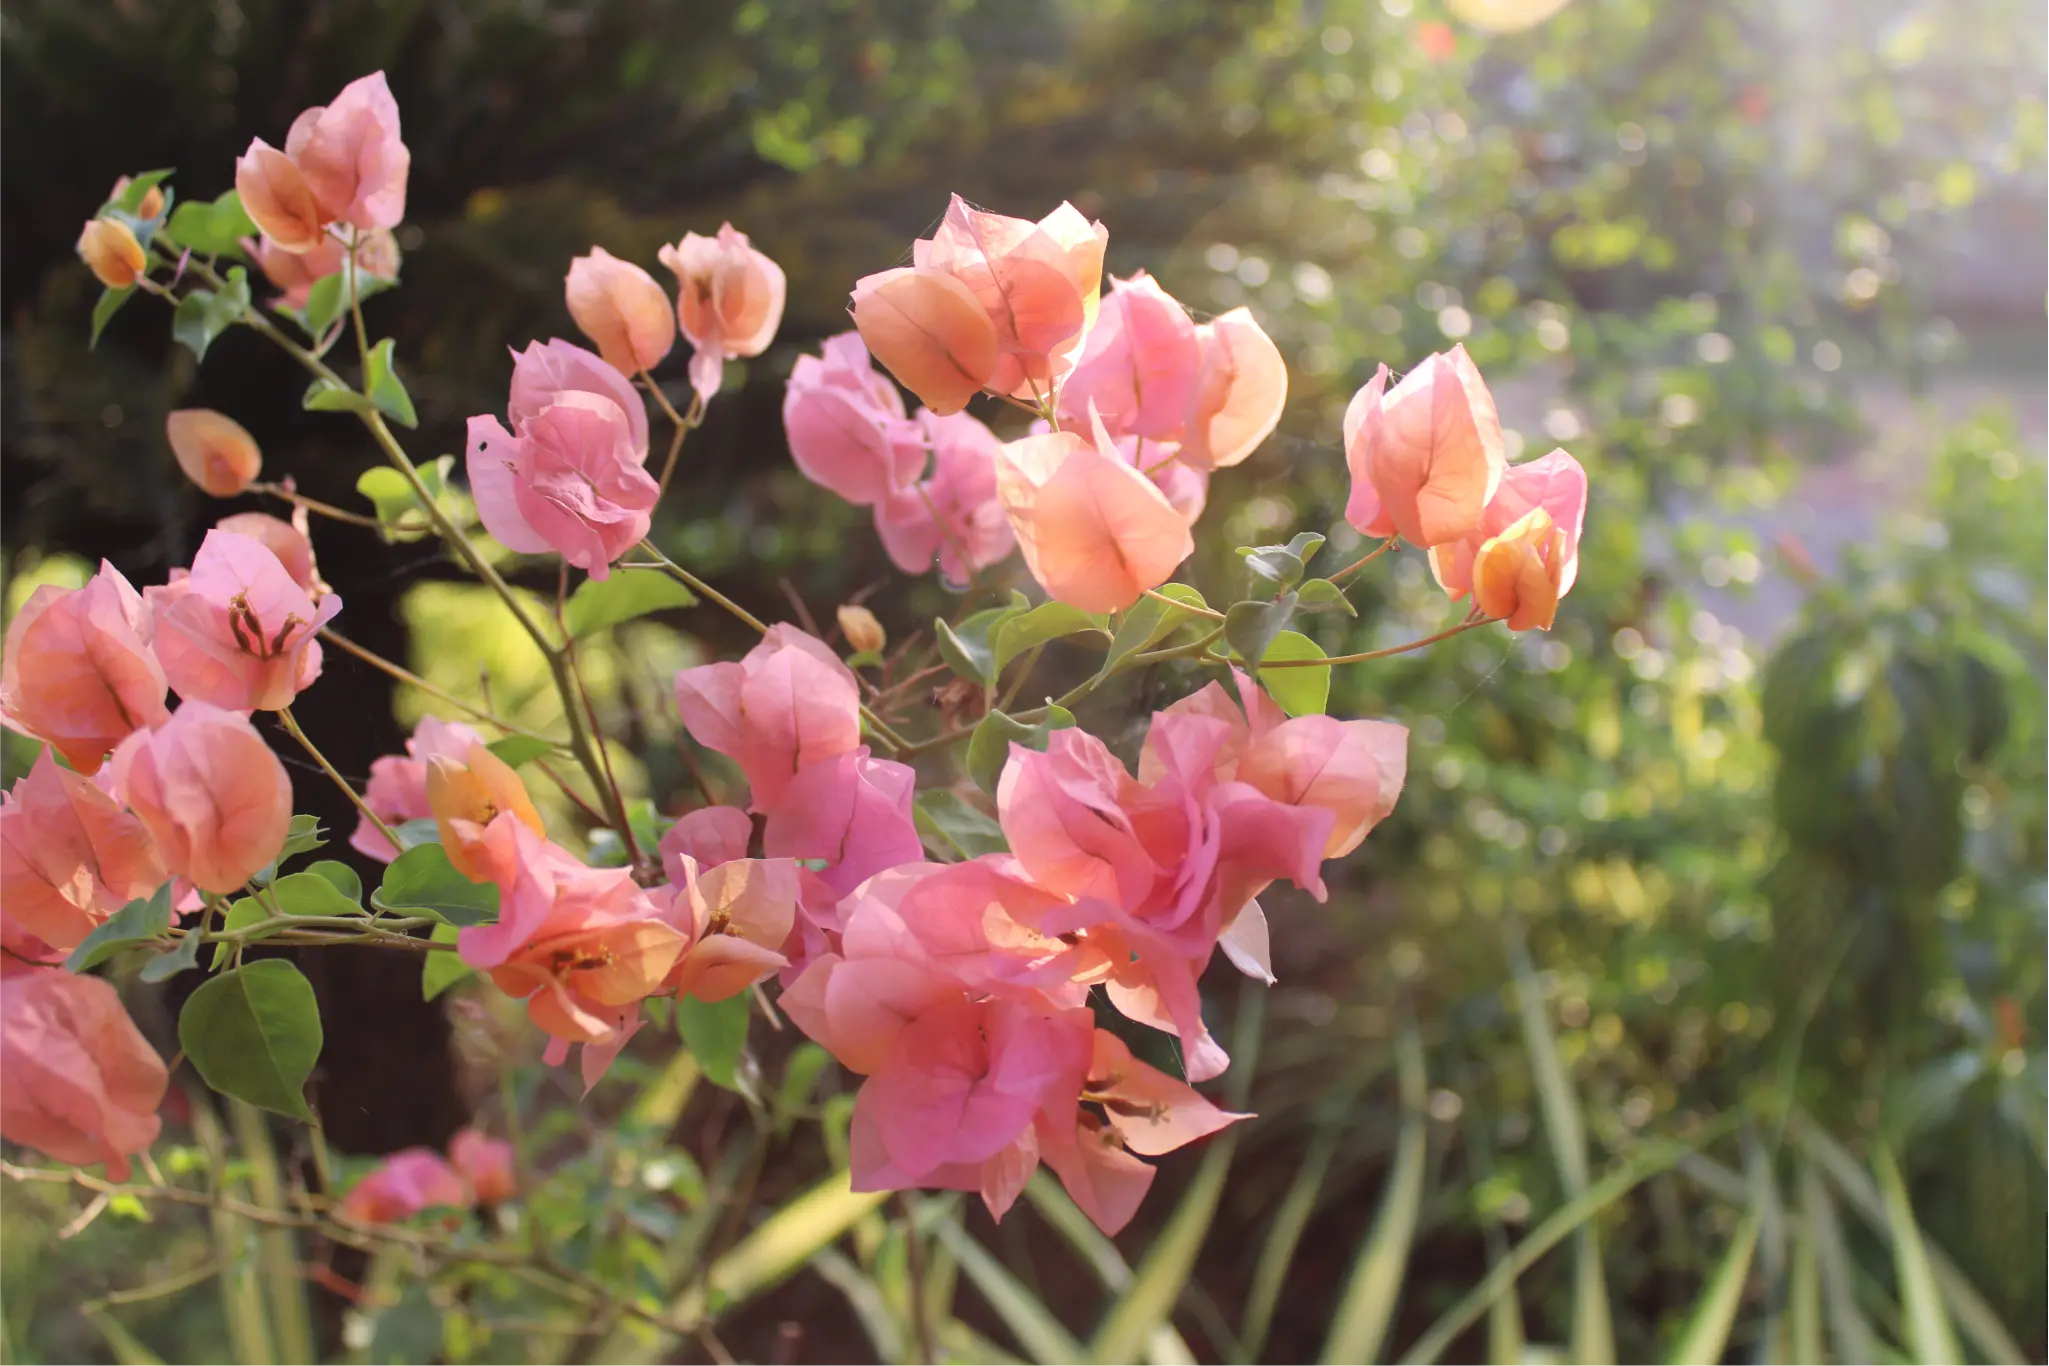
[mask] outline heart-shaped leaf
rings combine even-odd
[[[197,967],[202,938],[197,928],[186,931],[173,949],[160,954],[145,963],[138,974],[141,980],[148,983],[158,983],[169,979],[184,971]]]
[[[614,570],[605,580],[587,579],[571,596],[565,608],[565,619],[572,636],[581,638],[656,611],[693,606],[698,598],[687,587],[660,570]]]
[[[315,379],[309,386],[302,398],[302,407],[310,411],[363,412],[374,411],[374,406],[369,399],[344,385],[323,377]]]
[[[1142,596],[1122,617],[1113,636],[1106,660],[1097,678],[1106,677],[1127,658],[1150,649],[1176,629],[1196,618],[1198,614],[1172,605],[1178,603],[1207,611],[1207,603],[1199,591],[1187,585],[1169,582],[1156,590],[1160,597]]]
[[[509,766],[516,768],[554,751],[555,746],[540,738],[521,735],[512,735],[490,743],[487,747],[496,757]]]
[[[256,236],[257,229],[248,216],[235,190],[229,189],[212,201],[187,201],[179,204],[169,217],[164,229],[165,236],[176,245],[207,256],[242,255],[242,238]]]
[[[369,400],[379,411],[408,429],[417,427],[418,421],[414,405],[395,368],[395,341],[389,337],[378,342],[365,359],[364,391]]]
[[[1273,602],[1242,601],[1234,604],[1227,610],[1224,631],[1226,640],[1236,655],[1257,673],[1258,665],[1265,658],[1272,643],[1292,620],[1297,600],[1292,592]]]
[[[356,893],[360,896],[360,883],[345,865],[325,860],[309,870],[285,875],[274,882],[268,890],[280,913],[289,916],[351,916],[365,914],[361,905],[341,888],[327,870],[336,870],[354,885]]]
[[[1332,668],[1328,666],[1271,667],[1277,663],[1299,660],[1323,660],[1327,653],[1306,635],[1292,631],[1282,631],[1269,644],[1258,680],[1277,704],[1290,716],[1322,714],[1327,708]]]
[[[283,959],[264,959],[235,968],[202,984],[188,1000],[179,1018],[179,1042],[187,1057],[214,1091],[308,1122],[314,1118],[303,1097],[303,1086],[319,1056],[324,1038],[313,989],[297,968]]]
[[[950,791],[940,790],[920,794],[914,803],[914,823],[928,850],[943,858],[964,860],[988,853],[1007,852],[1008,848],[1000,827],[989,817]]]
[[[738,1090],[738,1067],[746,1045],[751,1012],[750,993],[743,992],[718,1002],[706,1002],[688,994],[676,999],[675,1020],[679,1035],[705,1077],[723,1089]]]
[[[94,308],[91,317],[91,328],[89,340],[89,349],[96,347],[97,341],[106,325],[135,292],[137,287],[132,285],[122,288],[104,290]]]
[[[1314,579],[1303,583],[1297,591],[1298,607],[1304,611],[1341,611],[1349,616],[1356,617],[1358,613],[1338,585],[1327,579]]]
[[[1047,602],[1003,621],[993,636],[993,672],[998,678],[1011,661],[1031,648],[1053,640],[1086,632],[1100,633],[1107,641],[1109,637],[1108,616],[1086,612],[1065,603]]]
[[[966,763],[970,776],[984,792],[995,795],[1002,771],[1009,758],[1013,741],[1042,752],[1047,748],[1051,731],[1076,726],[1075,717],[1067,709],[1048,703],[1046,720],[1036,725],[1029,725],[993,708],[977,726],[968,743]]]
[[[458,926],[481,924],[495,919],[499,909],[499,889],[493,884],[472,882],[453,867],[440,844],[430,841],[407,849],[387,867],[381,884],[372,898],[372,905],[384,911],[432,915]]]
[[[958,676],[986,687],[994,684],[996,675],[994,635],[1004,623],[1026,611],[1030,605],[1022,594],[1014,593],[1010,604],[973,613],[955,627],[935,617],[935,633],[942,658]]]
[[[168,931],[172,916],[172,883],[166,882],[149,897],[129,902],[90,933],[68,956],[65,967],[74,973],[87,971],[125,948],[155,940]]]
[[[173,338],[193,352],[196,358],[202,361],[214,340],[229,327],[237,322],[250,301],[246,270],[238,266],[228,272],[226,287],[218,293],[203,289],[192,290],[180,299],[173,316]]]
[[[422,979],[422,999],[430,1002],[456,983],[474,974],[474,970],[460,958],[458,953],[450,951],[431,951],[425,955]],[[457,941],[460,928],[452,924],[442,923],[432,927],[431,940],[436,943],[454,945]]]

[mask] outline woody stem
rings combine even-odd
[[[289,707],[279,708],[277,714],[283,726],[343,792],[366,820],[376,828],[395,849],[402,848],[394,831],[369,807],[365,801],[331,764],[300,728]]]
[[[1318,659],[1278,660],[1264,661],[1261,670],[1292,667],[1329,666],[1370,661],[1417,650],[1472,629],[1491,624],[1500,619],[1489,617],[1468,618],[1454,626],[1422,638],[1386,648],[1348,655]]]
[[[1391,550],[1399,548],[1400,542],[1398,536],[1392,536],[1358,560],[1329,576],[1331,583],[1339,583],[1381,555]]]
[[[504,719],[487,709],[469,702],[324,626],[318,633],[322,640],[339,648],[404,683],[463,710],[478,719],[507,732],[547,743],[557,748],[567,748],[566,743]]]
[[[350,512],[301,494],[281,484],[267,481],[255,481],[247,486],[249,491],[276,497],[306,508],[310,511],[335,520],[376,529],[381,526],[376,518]]]

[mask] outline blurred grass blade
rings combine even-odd
[[[892,1313],[879,1286],[850,1259],[835,1248],[827,1247],[815,1255],[814,1264],[820,1276],[841,1291],[870,1340],[879,1361],[902,1362],[907,1359],[902,1331],[896,1316]]]
[[[1574,1199],[1586,1191],[1588,1180],[1586,1149],[1579,1105],[1566,1074],[1520,926],[1511,922],[1504,935],[1516,985],[1523,1031],[1544,1118],[1547,1137],[1566,1194]],[[1575,1232],[1574,1297],[1571,1342],[1571,1358],[1585,1366],[1610,1366],[1615,1360],[1613,1327],[1597,1231],[1591,1223]]]
[[[208,1214],[216,1261],[221,1265],[220,1282],[229,1351],[233,1360],[251,1366],[281,1360],[272,1349],[269,1323],[256,1273],[257,1230],[248,1221],[217,1207]],[[214,1110],[210,1094],[195,1090],[188,1092],[191,1128],[208,1161],[210,1190],[217,1196],[241,1195],[238,1184],[231,1181],[227,1137]]]
[[[932,1232],[954,1253],[963,1272],[1032,1360],[1053,1365],[1080,1361],[1083,1346],[1061,1323],[1056,1316],[950,1215],[934,1222]]]
[[[1714,1366],[1722,1360],[1747,1281],[1762,1222],[1761,1213],[1754,1208],[1744,1216],[1729,1247],[1717,1267],[1668,1359],[1675,1366]]]
[[[265,1226],[256,1235],[278,1360],[313,1361],[317,1356],[297,1236],[291,1228]],[[247,1165],[253,1203],[284,1216],[291,1213],[285,1197],[283,1181],[266,1119],[261,1111],[241,1100],[228,1101],[238,1145]]]
[[[1545,1218],[1413,1345],[1401,1361],[1420,1366],[1433,1362],[1546,1252],[1648,1178],[1673,1167],[1685,1154],[1718,1138],[1744,1117],[1742,1111],[1732,1111],[1702,1127],[1691,1143],[1664,1141],[1646,1145],[1635,1157]]]
[[[1495,1366],[1522,1366],[1529,1350],[1518,1290],[1513,1284],[1488,1307],[1488,1360]],[[1477,1191],[1493,1179],[1496,1168],[1489,1124],[1477,1103],[1465,1106],[1465,1140],[1471,1171],[1471,1186]],[[1481,1228],[1490,1271],[1507,1256],[1508,1245],[1499,1213],[1482,1205],[1474,1210]],[[1469,1072],[1462,1071],[1459,1090],[1470,1097],[1477,1092],[1477,1082]]]
[[[1216,1210],[1237,1143],[1238,1125],[1211,1139],[1201,1165],[1175,1213],[1147,1251],[1128,1290],[1112,1306],[1089,1347],[1089,1356],[1100,1364],[1132,1361],[1157,1327],[1166,1323],[1190,1276]],[[1264,987],[1248,979],[1240,997],[1231,1048],[1234,1059],[1226,1086],[1228,1103],[1233,1109],[1243,1107],[1256,1065],[1265,1004]]]
[[[1828,1194],[1810,1161],[1801,1162],[1801,1196],[1804,1221],[1812,1235],[1818,1272],[1827,1312],[1829,1332],[1837,1361],[1852,1362],[1875,1361],[1873,1335],[1856,1302],[1852,1268]]]
[[[89,1310],[85,1316],[105,1340],[112,1360],[123,1366],[165,1366],[164,1360],[153,1352],[111,1314],[103,1310]]]
[[[1881,1140],[1872,1144],[1872,1160],[1892,1229],[1892,1244],[1903,1309],[1906,1343],[1925,1366],[1961,1362],[1963,1358],[1925,1250],[1904,1183],[1888,1146]]]
[[[1801,1216],[1794,1223],[1786,1309],[1788,1360],[1803,1363],[1819,1362],[1822,1358],[1821,1309],[1817,1239],[1813,1213],[1806,1203],[1807,1183],[1812,1180],[1810,1172],[1803,1175]]]
[[[1247,1364],[1257,1360],[1271,1328],[1273,1315],[1292,1261],[1358,1097],[1369,1076],[1364,1072],[1327,1103],[1306,1155],[1275,1214],[1255,1269],[1241,1326],[1238,1360]]]
[[[1759,1221],[1755,1258],[1757,1279],[1763,1290],[1763,1312],[1755,1335],[1759,1345],[1757,1359],[1763,1363],[1787,1359],[1784,1315],[1786,1290],[1786,1221],[1771,1158],[1753,1131],[1744,1135],[1744,1156],[1751,1206]]]
[[[1134,1273],[1117,1248],[1078,1207],[1054,1178],[1041,1168],[1027,1182],[1026,1197],[1062,1238],[1088,1263],[1106,1290],[1115,1295],[1124,1293],[1134,1278]],[[1193,1366],[1197,1359],[1172,1323],[1162,1323],[1148,1340],[1147,1359],[1154,1366]]]
[[[1346,1289],[1341,1296],[1321,1359],[1328,1364],[1378,1360],[1397,1306],[1422,1200],[1427,1144],[1425,1105],[1427,1083],[1422,1046],[1412,1017],[1403,1020],[1396,1037],[1396,1055],[1403,1119],[1382,1202],[1369,1235],[1360,1248]]]
[[[1957,1327],[1997,1366],[2019,1366],[2029,1360],[1997,1315],[1952,1261],[1937,1246],[1922,1242],[1923,1254]],[[1796,1139],[1872,1227],[1889,1240],[1893,1234],[1884,1199],[1853,1156],[1803,1114],[1794,1113],[1791,1126]]]

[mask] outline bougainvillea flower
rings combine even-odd
[[[167,717],[165,674],[150,644],[150,615],[144,600],[112,565],[104,561],[95,577],[76,590],[45,584],[34,591],[9,624],[0,671],[0,723],[54,746],[73,769],[86,774],[97,772],[106,753],[137,728],[158,724]]]
[[[203,701],[187,700],[161,726],[133,733],[115,751],[111,762],[112,782],[119,797],[146,825],[168,869],[205,891],[224,894],[237,891],[251,876],[276,858],[289,831],[292,789],[282,764],[246,719]]]
[[[391,1154],[353,1186],[341,1201],[337,1211],[341,1219],[370,1226],[396,1224],[432,1208],[465,1209],[472,1203],[472,1190],[455,1168],[428,1147],[412,1147]]]
[[[236,163],[235,185],[241,205],[266,240],[282,252],[296,254],[312,252],[328,240],[323,227],[329,220],[301,168],[290,156],[256,138]]]
[[[458,951],[464,962],[480,970],[494,969],[544,938],[588,925],[656,917],[658,910],[635,883],[630,868],[594,869],[543,837],[516,812],[506,809],[490,821],[482,836],[483,852],[476,865],[482,875],[472,880],[491,882],[500,888],[500,912],[496,922],[463,928],[458,938]]]
[[[932,475],[910,487],[895,491],[875,509],[875,523],[887,553],[900,571],[915,574],[926,572],[936,556],[943,578],[951,584],[967,584],[975,572],[1005,558],[1017,542],[997,493],[996,461],[1003,444],[982,422],[965,413],[944,417],[923,409],[918,416],[934,456]]]
[[[1181,439],[1181,460],[1195,469],[1212,469],[1239,464],[1276,428],[1287,397],[1287,373],[1280,352],[1247,308],[1233,309],[1198,329],[1202,361]]]
[[[1086,424],[1092,406],[1113,436],[1178,441],[1197,394],[1204,353],[1196,325],[1185,309],[1142,270],[1126,280],[1113,279],[1072,371],[1060,389],[1060,411],[1071,425]]]
[[[802,767],[851,752],[860,746],[859,685],[851,670],[819,640],[789,625],[778,624],[739,662],[720,662],[679,671],[674,684],[682,722],[697,742],[734,760],[746,775],[752,791],[753,810],[766,813],[777,805],[793,775]]]
[[[342,609],[340,597],[330,593],[315,603],[262,542],[216,528],[208,532],[189,574],[165,586],[152,586],[146,593],[154,618],[156,653],[169,684],[186,700],[199,700],[232,710],[275,710],[286,706],[320,675],[322,655],[316,632]]]
[[[161,186],[152,184],[144,193],[135,209],[135,215],[142,220],[152,220],[164,213],[165,199]],[[131,176],[123,175],[118,177],[107,197],[108,202],[118,201],[134,181]]]
[[[857,506],[874,505],[917,482],[926,460],[924,431],[905,416],[901,395],[894,385],[874,368],[858,333],[850,332],[825,340],[822,357],[802,356],[797,361],[786,388],[783,406],[784,427],[794,462],[807,478]]]
[[[518,1187],[515,1154],[512,1144],[504,1140],[491,1138],[472,1126],[460,1129],[450,1142],[448,1150],[450,1163],[466,1184],[477,1203],[489,1206],[505,1203],[517,1194]]]
[[[1435,577],[1455,601],[1473,589],[1473,562],[1481,546],[1536,508],[1542,508],[1563,536],[1558,568],[1558,597],[1563,597],[1576,582],[1578,552],[1588,499],[1588,481],[1582,465],[1563,449],[1556,449],[1539,459],[1509,466],[1474,532],[1460,540],[1431,547],[1428,557]]]
[[[463,763],[473,747],[482,745],[482,738],[468,725],[425,715],[406,742],[406,754],[381,756],[373,761],[363,795],[366,807],[389,826],[435,817],[427,789],[427,766],[435,756]],[[363,855],[386,863],[395,859],[400,852],[368,818],[360,815],[349,844]]]
[[[319,207],[324,222],[343,222],[363,231],[395,228],[404,218],[411,155],[401,139],[399,110],[381,70],[348,83],[329,105],[309,107],[293,122],[285,143],[285,154],[296,164]]]
[[[316,600],[332,592],[331,588],[320,579],[310,536],[306,509],[301,505],[295,509],[293,520],[289,522],[266,513],[252,512],[233,514],[218,521],[214,527],[224,533],[247,537],[265,546],[279,561],[292,581]]]
[[[674,345],[675,317],[663,288],[641,267],[613,256],[601,247],[593,247],[589,254],[573,260],[565,281],[566,306],[582,332],[594,342],[605,361],[627,375],[656,367]]]
[[[452,866],[475,882],[498,880],[502,875],[496,865],[499,849],[486,840],[486,831],[501,814],[508,814],[537,837],[545,834],[543,823],[516,771],[473,736],[459,758],[440,751],[439,744],[456,739],[446,731],[435,737],[436,749],[424,754],[424,794],[428,812],[436,820],[443,848]]]
[[[169,875],[145,826],[91,779],[59,766],[47,748],[0,802],[0,912],[55,950],[74,948],[104,920],[132,900],[148,897]]]
[[[1385,364],[1355,396],[1345,414],[1343,431],[1352,487],[1345,519],[1368,536],[1398,535],[1406,542],[1426,549],[1467,537],[1479,526],[1483,511],[1496,492],[1506,468],[1502,431],[1494,400],[1462,345],[1426,358],[1390,392]]]
[[[1566,530],[1554,524],[1548,512],[1535,507],[1482,544],[1472,567],[1472,592],[1475,605],[1489,617],[1504,620],[1511,630],[1549,629],[1555,617],[1568,551]]]
[[[931,410],[944,416],[958,412],[991,382],[1000,361],[998,330],[969,286],[941,271],[899,268],[860,278],[852,291],[850,312],[867,350]]]
[[[689,857],[701,870],[746,857],[753,830],[752,819],[745,810],[728,806],[711,806],[692,811],[682,816],[659,838],[658,849],[666,875],[671,882],[683,880],[681,858]]]
[[[647,471],[647,421],[644,406],[615,368],[559,339],[517,356],[509,407],[510,431],[490,415],[473,416],[468,423],[467,468],[480,519],[491,534],[510,549],[523,553],[555,552],[596,579],[609,578],[609,565],[647,534],[660,487]]]
[[[1098,420],[1092,441],[1067,431],[1027,437],[1003,446],[996,464],[998,493],[1031,573],[1052,597],[1086,611],[1104,612],[1126,610],[1147,590],[1163,584],[1194,549],[1188,523],[1156,485],[1121,458]]]
[[[0,972],[0,1136],[34,1149],[57,1161],[81,1165],[105,1163],[113,1180],[126,1180],[130,1172],[129,1156],[146,1151],[161,1130],[157,1110],[165,1094],[169,1077],[162,1061],[127,1014],[114,987],[105,980],[55,969],[11,964]]]
[[[775,974],[788,963],[781,949],[795,925],[801,868],[790,859],[736,859],[701,869],[692,858],[678,855],[678,873],[667,890],[666,920],[684,935],[688,946],[662,985],[662,990],[713,1002],[726,999]],[[665,894],[659,890],[651,895],[660,903]]]
[[[242,493],[261,471],[261,451],[245,428],[228,416],[211,409],[173,410],[166,418],[166,434],[180,468],[192,482],[214,497],[225,498]]]
[[[713,238],[688,232],[679,243],[662,247],[657,258],[677,277],[679,290],[675,307],[679,328],[695,349],[689,368],[693,388],[706,402],[718,392],[724,359],[758,356],[773,339],[784,310],[786,282],[782,268],[751,245],[747,236],[726,223]]]
[[[1060,380],[1072,366],[1083,335],[1097,315],[1107,231],[1065,203],[1038,223],[977,210],[956,194],[933,237],[913,244],[913,270],[943,274],[966,286],[993,327],[998,345],[998,358],[986,388],[1026,400],[1052,399]],[[895,366],[878,350],[885,365]]]
[[[505,961],[489,970],[493,983],[508,995],[526,1002],[529,1021],[558,1041],[589,1044],[610,1042],[622,1031],[617,1010],[633,1006],[658,990],[687,944],[681,932],[657,918],[645,902],[633,913],[621,916],[593,914],[573,915],[567,903],[558,903],[541,936],[514,951]]]
[[[76,243],[76,252],[102,285],[110,289],[130,288],[147,270],[147,256],[133,232],[126,224],[110,219],[94,218],[86,222]]]
[[[267,236],[243,240],[244,248],[274,287],[282,292],[273,302],[294,309],[306,308],[313,285],[342,271],[347,251],[342,241],[329,234],[305,252],[287,251]],[[393,233],[381,228],[362,238],[356,250],[356,264],[361,276],[387,282],[397,275],[399,253]]]
[[[763,850],[772,858],[822,859],[828,865],[818,873],[826,885],[843,896],[873,874],[923,857],[912,814],[916,774],[906,764],[870,758],[865,746],[800,767],[767,813]]]

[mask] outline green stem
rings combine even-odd
[[[1400,543],[1398,537],[1390,537],[1358,560],[1329,576],[1331,583],[1339,583],[1381,555],[1393,549],[1397,549]]]
[[[348,781],[344,779],[299,727],[288,706],[277,711],[281,724],[344,793],[361,814],[396,848],[402,847],[392,829],[369,806]]]
[[[1457,625],[1423,638],[1378,650],[1321,659],[1273,660],[1261,662],[1261,670],[1290,667],[1331,666],[1369,661],[1413,651],[1476,628],[1491,624],[1500,619],[1487,617],[1465,620]]]
[[[509,733],[544,742],[559,749],[568,749],[567,743],[502,718],[487,709],[471,703],[323,626],[318,633],[322,640],[337,647],[406,684],[468,712],[472,716]]]

